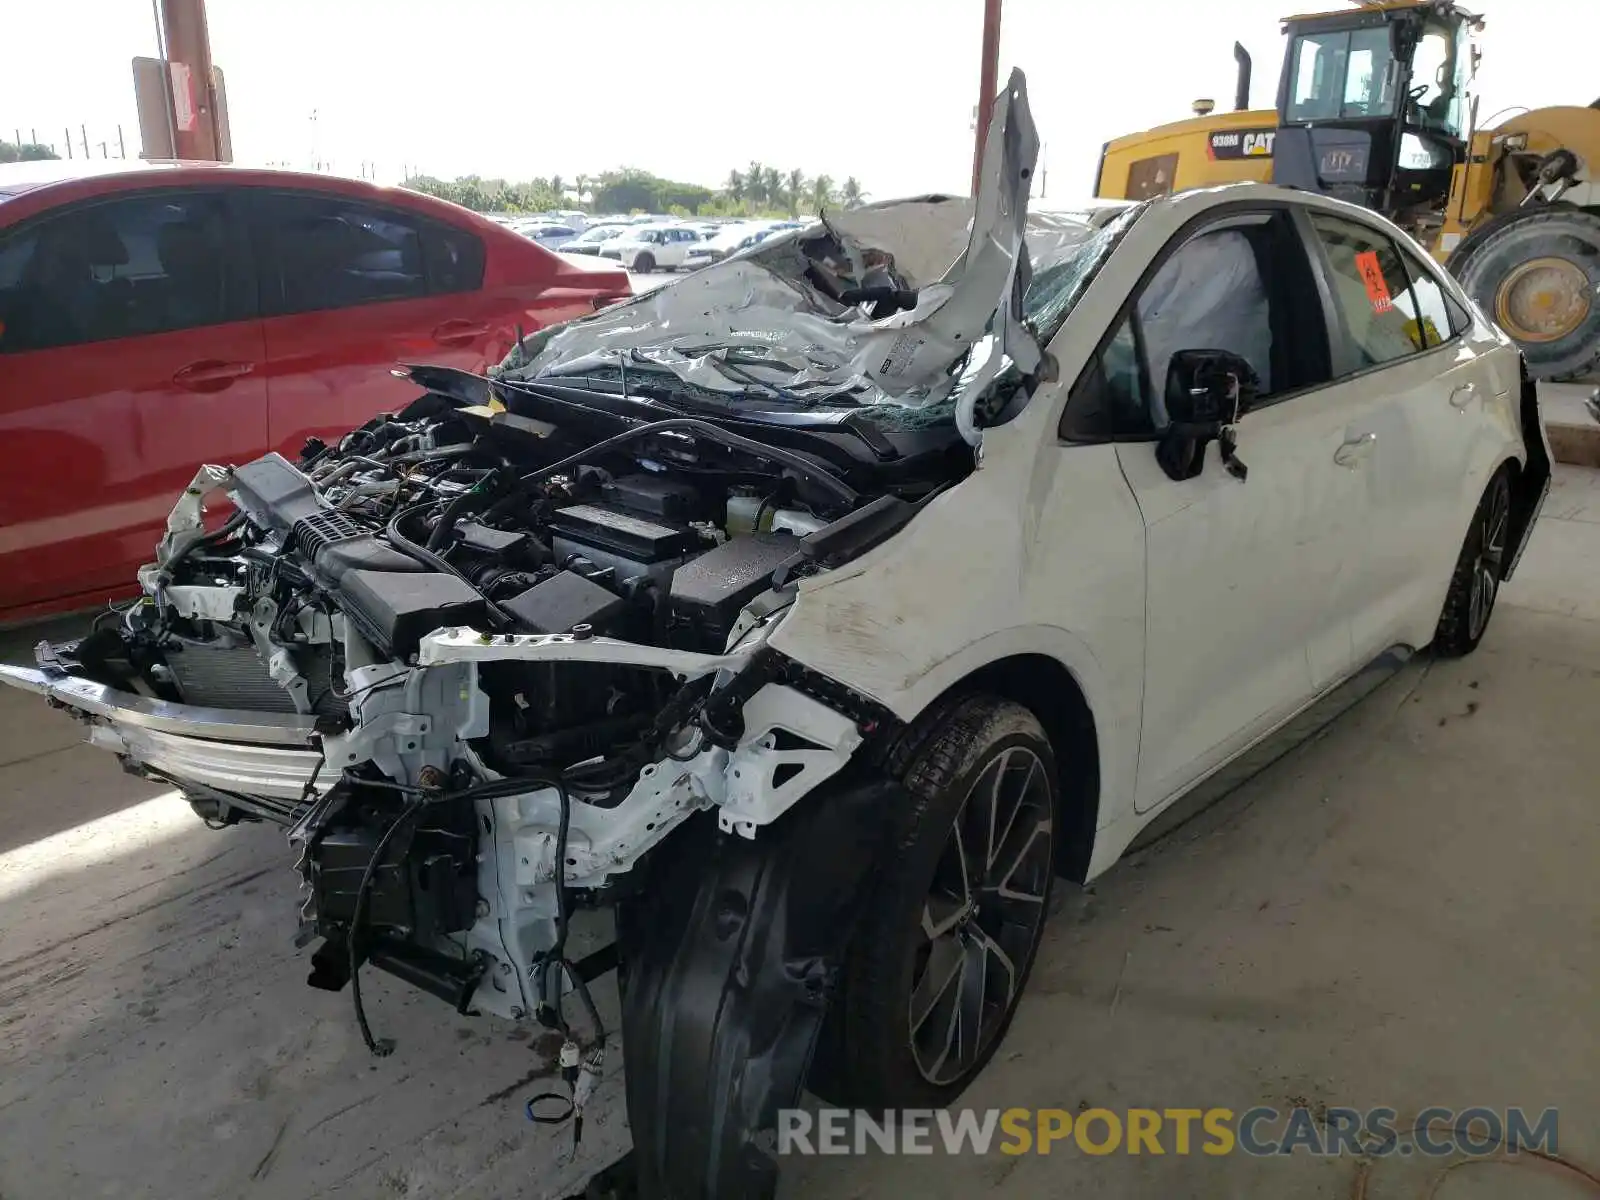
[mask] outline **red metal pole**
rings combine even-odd
[[[983,150],[991,114],[991,108],[998,84],[998,61],[1002,0],[985,0],[985,6],[980,77],[980,93],[978,102],[973,167],[972,194],[977,195],[981,178]]]
[[[220,157],[220,142],[216,125],[216,107],[212,87],[212,65],[204,0],[160,0],[164,36],[163,57],[180,68],[172,80],[173,87],[184,86],[184,95],[174,95],[175,129],[175,158],[216,162]]]

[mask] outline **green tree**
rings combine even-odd
[[[769,208],[781,208],[784,203],[784,178],[781,172],[775,167],[764,167],[762,173],[762,194]]]
[[[806,181],[804,173],[801,169],[793,169],[788,174],[785,180],[785,198],[791,217],[797,217],[802,203],[805,198],[805,185]]]
[[[815,210],[820,213],[824,208],[834,203],[833,181],[830,176],[824,174],[816,177],[811,181],[811,203]]]
[[[709,216],[798,216],[802,206],[819,210],[830,204],[859,205],[865,195],[853,177],[836,193],[831,177],[823,174],[810,179],[799,168],[785,174],[754,160],[745,172],[733,169],[720,189],[660,177],[639,168],[623,167],[594,176],[580,175],[574,180],[577,202],[595,213],[649,212]],[[566,182],[560,175],[517,182],[470,175],[447,181],[422,174],[405,179],[403,186],[481,212],[539,212],[568,207],[573,202]],[[0,143],[0,158],[4,158],[4,143]]]
[[[0,139],[0,163],[23,161],[51,160],[60,158],[51,148],[43,144],[31,143],[18,144]]]

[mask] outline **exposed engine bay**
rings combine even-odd
[[[610,899],[647,852],[692,812],[716,806],[723,830],[749,838],[833,772],[890,719],[872,704],[764,649],[765,637],[792,601],[795,581],[874,546],[971,465],[953,428],[862,438],[837,420],[775,427],[793,451],[691,416],[631,421],[535,388],[497,391],[508,403],[469,404],[473,378],[416,368],[416,380],[438,386],[401,415],[379,417],[330,447],[313,442],[297,464],[275,454],[233,469],[205,468],[179,503],[136,604],[102,617],[89,637],[51,651],[61,671],[155,701],[234,714],[300,723],[307,747],[233,765],[206,761],[204,741],[99,727],[97,737],[142,773],[174,783],[211,824],[263,819],[288,826],[304,880],[303,938],[322,937],[311,982],[337,990],[368,960],[453,1003],[517,1017],[557,1001],[571,909]],[[203,502],[220,491],[234,508],[220,523]]]

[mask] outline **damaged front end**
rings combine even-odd
[[[287,829],[303,882],[302,943],[318,940],[310,982],[353,991],[369,1047],[386,1052],[360,1012],[359,969],[369,962],[465,1011],[538,1018],[565,1030],[564,998],[620,957],[632,1116],[643,1195],[767,1196],[777,1171],[761,1140],[803,1081],[884,820],[901,796],[879,766],[899,722],[873,700],[776,652],[769,638],[805,601],[805,582],[872,550],[973,471],[981,429],[1020,409],[1048,368],[1040,348],[1116,237],[1115,214],[1028,221],[1027,196],[1037,142],[1019,73],[998,102],[977,201],[932,197],[845,212],[604,312],[525,340],[488,380],[438,368],[409,368],[424,397],[292,462],[274,454],[237,468],[205,467],[178,503],[136,604],[102,616],[84,639],[39,649],[37,669],[0,668],[0,681],[45,694],[134,772],[173,784],[210,824],[268,820]],[[232,515],[208,521],[206,500],[228,495]]]

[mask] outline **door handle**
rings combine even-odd
[[[1476,384],[1472,383],[1466,383],[1455,388],[1450,395],[1450,404],[1457,409],[1463,409],[1477,397],[1478,391]]]
[[[465,346],[489,333],[487,325],[460,320],[451,320],[437,326],[432,332],[432,337],[436,343],[447,346]]]
[[[1370,455],[1377,441],[1377,434],[1373,432],[1366,432],[1346,441],[1340,445],[1333,456],[1336,464],[1346,467],[1355,468]]]
[[[225,389],[238,379],[253,373],[256,364],[249,362],[232,362],[217,360],[200,360],[180,368],[172,377],[174,383],[183,389],[198,392],[215,392]]]

